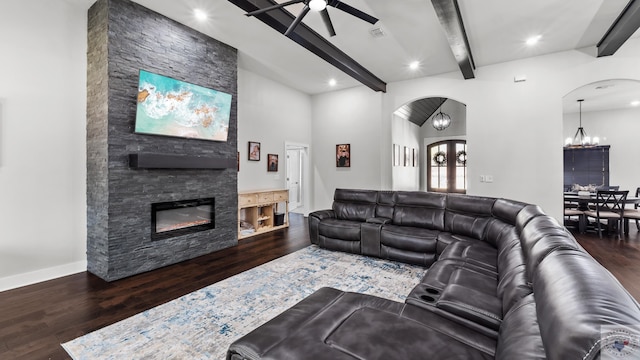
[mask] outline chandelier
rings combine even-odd
[[[441,104],[439,113],[433,116],[432,120],[432,124],[434,128],[438,131],[441,131],[445,129],[450,126],[451,122],[451,120],[450,116],[442,112],[442,104]]]
[[[582,112],[582,103],[585,99],[578,99],[579,107],[579,127],[576,132],[573,138],[567,138],[565,142],[565,146],[570,147],[580,147],[595,146],[599,144],[599,137],[593,137],[593,139],[589,136],[588,136],[586,132],[582,126],[581,116]]]

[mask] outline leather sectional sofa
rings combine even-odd
[[[252,359],[581,359],[597,359],[601,356],[640,358],[640,336],[635,329],[640,323],[640,306],[611,274],[591,257],[556,220],[544,214],[538,206],[505,199],[436,193],[336,189],[332,210],[317,211],[308,215],[311,242],[325,248],[421,265],[428,268],[424,277],[407,296],[405,303],[328,288],[320,289],[288,310],[233,343],[228,350],[227,360]]]

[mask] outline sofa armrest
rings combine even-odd
[[[312,244],[318,244],[318,234],[319,236],[318,229],[319,223],[324,219],[335,218],[335,212],[332,210],[321,210],[310,213],[308,217],[309,230],[310,240]]]
[[[390,218],[380,217],[376,217],[372,218],[368,218],[366,221],[367,223],[382,224],[382,225],[391,223],[391,219]]]
[[[335,214],[333,210],[329,209],[325,210],[321,210],[315,211],[309,214],[309,218],[313,217],[318,219],[319,220],[325,219],[328,218],[335,218]]]

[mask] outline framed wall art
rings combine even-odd
[[[232,95],[222,92],[146,71],[140,69],[134,133],[140,134],[159,135],[217,141],[227,141],[232,100]]]
[[[400,146],[397,144],[393,144],[393,166],[400,166]]]
[[[412,165],[413,167],[417,167],[418,165],[418,152],[416,148],[412,148]]]
[[[267,171],[270,172],[277,172],[278,170],[278,155],[276,154],[268,154]]]
[[[409,147],[405,146],[404,147],[404,166],[406,167],[410,166],[410,151]]]
[[[259,142],[255,142],[249,141],[248,144],[248,160],[251,161],[260,161],[260,144]]]
[[[336,145],[336,166],[339,167],[350,167],[350,144],[340,144]]]

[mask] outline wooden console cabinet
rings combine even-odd
[[[288,190],[284,189],[276,190],[246,191],[238,193],[238,239],[241,239],[271,231],[288,227]],[[247,230],[247,226],[243,226],[243,224],[252,227],[254,231]]]

